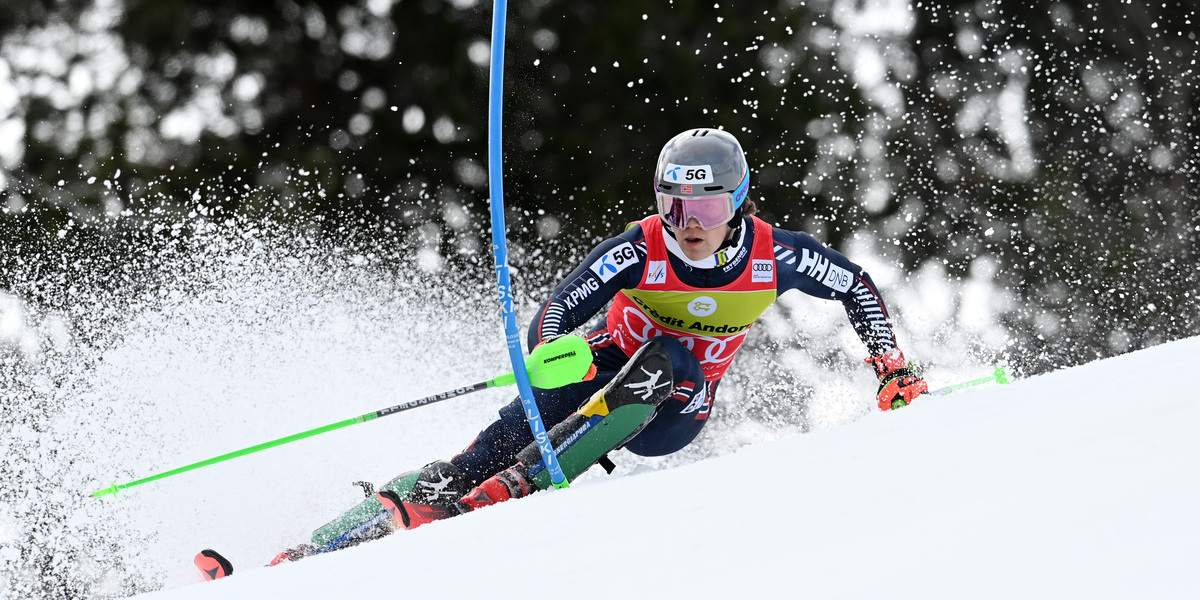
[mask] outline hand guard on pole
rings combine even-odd
[[[894,348],[880,355],[869,357],[864,361],[872,365],[880,382],[877,398],[879,408],[884,411],[908,405],[921,394],[929,392],[928,384],[913,371],[898,348]]]
[[[573,374],[572,382],[593,380],[598,371],[594,363],[594,354],[590,346],[582,336],[570,334],[558,334],[546,337],[536,344],[530,351],[531,358],[546,350],[548,344],[564,348],[564,358],[566,352],[570,352],[570,356],[576,364],[582,364],[582,361],[574,356],[576,351],[588,358],[588,369],[581,379]],[[545,365],[556,360],[559,357],[549,356],[539,356],[539,364]]]

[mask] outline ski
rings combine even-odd
[[[198,553],[194,559],[194,563],[201,572],[205,579],[209,581],[226,577],[233,573],[233,568],[230,562],[216,551],[209,549],[205,549]]]
[[[363,542],[384,537],[393,531],[392,519],[377,499],[373,486],[362,486],[369,495],[364,501],[313,533],[311,544],[302,544],[279,553],[266,566],[272,566],[350,547]],[[194,563],[206,580],[220,579],[233,573],[231,562],[212,549],[205,549],[196,555]],[[418,471],[410,471],[395,478],[380,488],[407,494],[417,479]],[[355,482],[359,485],[365,482]]]
[[[284,550],[275,556],[266,566],[273,566],[339,550],[353,546],[363,542],[379,538],[391,533],[391,518],[386,511],[381,511],[373,517],[350,530],[322,545],[304,544]],[[210,581],[226,577],[233,573],[233,567],[230,561],[213,549],[205,549],[196,555],[194,563],[206,580]]]

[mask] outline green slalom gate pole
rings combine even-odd
[[[448,399],[461,396],[485,389],[510,385],[517,381],[513,372],[489,380],[425,397],[252,446],[126,483],[112,484],[93,493],[92,497],[115,495],[122,490],[229,460],[310,437]],[[534,349],[526,361],[526,374],[532,385],[544,389],[556,388],[589,379],[595,372],[592,362],[593,355],[586,341],[579,336],[565,336],[547,342]]]

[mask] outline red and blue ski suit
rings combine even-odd
[[[605,315],[586,336],[595,354],[596,378],[557,389],[533,390],[547,430],[566,418],[599,388],[608,383],[641,345],[653,337],[664,336],[678,341],[669,344],[675,377],[672,392],[646,427],[624,446],[639,456],[661,456],[680,450],[697,436],[712,410],[716,388],[756,319],[780,294],[794,289],[813,296],[842,302],[850,322],[871,355],[880,355],[897,345],[887,310],[872,280],[863,269],[808,234],[777,229],[755,217],[745,217],[727,244],[703,265],[686,259],[658,216],[651,216],[596,246],[580,266],[558,285],[534,318],[528,334],[530,348],[547,338],[575,331],[612,303]],[[519,398],[499,410],[499,418],[481,432],[477,439],[452,461],[478,482],[513,464],[518,453],[533,440]]]

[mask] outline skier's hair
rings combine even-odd
[[[747,197],[744,201],[742,208],[742,212],[744,216],[752,216],[757,214],[757,207],[754,201]]]

